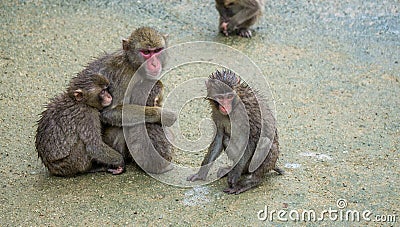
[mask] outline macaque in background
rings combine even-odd
[[[218,11],[220,16],[219,21],[219,28],[220,32],[227,36],[234,33],[243,37],[248,38],[252,38],[252,33],[249,28],[257,22],[261,16],[264,10],[264,0],[215,0],[216,8]]]

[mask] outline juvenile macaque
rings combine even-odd
[[[125,160],[130,160],[133,155],[140,167],[146,171],[153,173],[161,173],[171,169],[170,162],[172,155],[171,147],[164,133],[162,125],[171,126],[176,120],[176,114],[171,111],[163,109],[161,105],[163,85],[159,79],[166,58],[162,51],[167,47],[166,38],[158,32],[152,28],[146,27],[141,27],[132,32],[131,36],[127,39],[123,39],[121,49],[115,52],[105,55],[90,63],[82,73],[85,74],[92,72],[100,73],[109,79],[112,85],[110,91],[113,97],[112,104],[104,109],[101,113],[101,119],[104,131],[103,141],[124,155]],[[126,135],[124,137],[123,126],[128,126]],[[124,104],[124,97],[126,93],[128,102]],[[161,113],[163,113],[163,120],[161,125]],[[124,112],[124,121],[123,123],[122,112]],[[144,67],[139,67],[144,63]]]
[[[216,0],[216,8],[220,14],[219,25],[219,29],[226,37],[230,34],[235,33],[243,37],[248,38],[252,36],[251,30],[249,28],[256,23],[261,16],[264,10],[264,0]]]
[[[72,176],[81,173],[103,171],[107,171],[113,174],[121,174],[124,170],[124,161],[122,155],[104,143],[101,136],[100,110],[110,105],[112,101],[112,97],[108,91],[109,81],[104,77],[98,74],[88,74],[84,75],[79,75],[71,80],[70,84],[66,92],[52,99],[38,122],[35,145],[38,155],[51,174],[61,176]]]
[[[260,184],[263,177],[269,170],[274,170],[281,174],[284,172],[275,165],[279,154],[277,130],[275,120],[270,109],[259,104],[255,93],[245,83],[241,83],[239,78],[231,71],[224,70],[223,72],[217,71],[211,75],[206,83],[208,97],[212,111],[212,118],[216,126],[216,135],[202,163],[199,172],[188,177],[187,181],[205,180],[211,166],[210,164],[218,158],[224,148],[229,158],[236,161],[236,165],[228,168],[221,168],[218,172],[218,178],[227,174],[228,187],[223,191],[230,194],[238,194],[243,192]],[[233,116],[240,119],[234,119],[236,123],[246,121],[248,121],[249,127],[249,134],[244,136],[240,136],[234,139],[231,137],[233,133],[231,129],[233,125],[232,120]],[[247,145],[245,146],[243,155],[240,157],[240,151],[235,148],[227,149],[233,144],[237,144],[237,140],[247,140]],[[249,167],[253,161],[261,163],[254,171],[250,172]],[[257,149],[268,149],[260,154],[266,154],[262,157],[254,155]],[[243,111],[245,115],[240,115],[239,111]],[[239,108],[241,101],[244,108]],[[261,108],[263,108],[262,114],[266,116],[261,116]],[[248,119],[241,119],[246,115]],[[254,160],[254,159],[262,158],[262,160]],[[264,131],[260,130],[263,125]]]

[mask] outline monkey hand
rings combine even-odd
[[[242,29],[238,31],[238,35],[245,38],[250,38],[252,37],[252,33],[251,30],[247,29]]]
[[[173,125],[177,119],[177,117],[176,113],[170,110],[166,109],[162,109],[162,115],[161,121],[162,125],[169,127]]]
[[[228,36],[229,35],[228,28],[229,23],[227,22],[222,22],[220,26],[222,33],[226,36]]]
[[[187,177],[187,181],[189,181],[193,182],[199,180],[206,180],[206,175],[198,173],[191,175]]]

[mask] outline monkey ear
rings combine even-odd
[[[122,42],[123,50],[128,51],[129,49],[129,40],[124,38],[123,37]]]
[[[165,40],[166,38],[166,41],[169,37],[169,34],[163,34],[162,36],[163,36]]]
[[[73,94],[77,102],[78,100],[78,102],[81,101],[83,98],[83,93],[81,89],[76,89],[78,90],[75,90]]]

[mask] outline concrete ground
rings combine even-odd
[[[267,1],[264,16],[254,27],[254,38],[224,37],[217,32],[218,14],[212,1],[165,0],[111,1],[17,1],[5,0],[0,3],[0,74],[0,133],[0,226],[56,226],[60,225],[83,226],[125,225],[176,226],[224,225],[229,226],[290,226],[294,225],[311,226],[397,226],[400,220],[400,153],[400,2],[395,0],[374,1],[370,0],[330,1]],[[240,195],[226,195],[222,191],[226,185],[225,179],[192,188],[167,185],[149,176],[133,165],[128,165],[126,173],[117,176],[101,173],[64,178],[50,176],[38,158],[34,145],[36,123],[48,100],[64,90],[70,79],[95,57],[120,48],[121,38],[126,37],[136,28],[143,25],[151,26],[169,35],[170,46],[192,41],[210,41],[231,46],[249,57],[259,67],[269,84],[275,100],[280,137],[281,153],[278,163],[286,171],[286,175],[268,174],[261,186]],[[190,103],[180,116],[184,133],[195,139],[198,134],[194,128],[207,111],[201,101]],[[199,67],[195,75],[180,69],[171,72],[166,84],[167,92],[187,78],[206,76],[216,69],[214,67]],[[177,150],[176,163],[199,165],[203,156],[201,152],[194,155]]]

